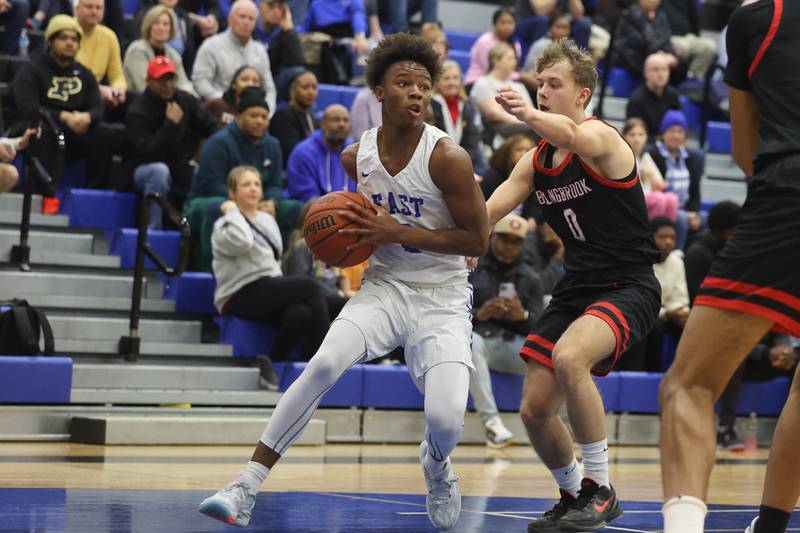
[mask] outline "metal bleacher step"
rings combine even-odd
[[[30,256],[30,264],[34,266],[39,265],[47,265],[71,267],[103,268],[118,269],[121,264],[119,256],[100,255],[79,253],[51,252],[39,247],[31,247]],[[0,251],[0,262],[11,262],[11,246],[7,246],[4,251]]]
[[[0,299],[23,296],[32,305],[44,308],[45,310],[60,309],[80,310],[81,311],[96,310],[108,312],[129,312],[131,307],[131,297],[102,297],[63,295],[32,294],[21,291],[13,291],[3,290],[0,283]],[[175,311],[175,302],[170,300],[142,299],[141,304],[141,312],[170,313]]]
[[[194,416],[189,412],[185,415],[111,415],[77,416],[72,419],[70,426],[72,441],[90,444],[165,445],[203,445],[207,444],[224,445],[252,445],[262,432],[268,419],[257,416]],[[323,445],[326,440],[326,421],[313,418],[298,439],[297,444],[314,445]]]
[[[744,180],[745,178],[743,171],[738,166],[730,154],[726,154],[706,153],[706,159],[705,172],[708,177],[713,178],[735,180]]]
[[[62,340],[118,340],[120,336],[129,334],[129,320],[124,318],[89,317],[85,316],[48,314],[48,319],[51,325],[55,337]],[[201,342],[201,323],[197,321],[157,320],[139,320],[139,335],[150,342],[197,343]]]
[[[132,291],[133,281],[132,277],[111,276],[74,273],[31,272],[10,272],[4,272],[0,282],[0,294],[13,290],[21,294],[32,295],[72,296],[88,298],[120,298],[127,299],[129,305]]]
[[[91,234],[81,233],[73,233],[30,231],[28,238],[28,243],[33,253],[39,250],[45,250],[49,252],[59,252],[71,254],[93,254],[94,238]],[[19,243],[19,231],[10,229],[0,229],[0,249],[5,249],[10,247]]]
[[[65,215],[44,215],[31,212],[30,223],[32,227],[52,228],[59,227],[65,228],[69,226],[69,217]],[[20,220],[20,212],[16,211],[10,211],[0,210],[0,224],[14,226],[19,226]]]
[[[605,96],[603,103],[603,108],[604,118],[608,121],[622,121],[624,122],[626,114],[627,98],[610,96]]]
[[[258,390],[248,391],[165,389],[118,389],[72,388],[71,403],[104,404],[147,405],[170,404],[184,404],[214,406],[259,406],[264,407],[275,406],[281,394],[276,392]],[[263,430],[263,418],[262,425],[257,435]]]
[[[92,364],[76,363],[73,367],[73,377],[72,386],[79,389],[100,388],[139,389],[182,389],[191,390],[195,389],[214,390],[253,391],[258,390],[259,370],[255,367],[249,368],[210,366],[131,364]]]
[[[140,346],[140,354],[147,356],[194,357],[232,357],[233,349],[231,345],[221,344],[158,342],[151,342],[143,340]],[[56,354],[112,354],[117,357],[119,338],[101,340],[60,338],[56,335],[54,341]]]
[[[0,211],[21,213],[23,208],[24,195],[19,193],[5,193],[0,195]],[[32,213],[40,213],[42,204],[42,195],[33,194],[31,198],[32,201],[31,208]]]

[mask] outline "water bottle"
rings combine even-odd
[[[28,58],[28,51],[30,42],[28,36],[27,31],[24,27],[20,32],[19,45],[19,55],[24,58]]]

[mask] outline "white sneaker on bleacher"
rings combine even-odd
[[[512,432],[506,428],[499,416],[494,416],[484,423],[486,434],[486,444],[489,448],[500,449],[507,447],[513,443],[514,436]]]

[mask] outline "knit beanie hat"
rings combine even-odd
[[[76,19],[71,16],[63,14],[58,14],[51,18],[46,29],[45,36],[45,41],[47,42],[58,33],[65,30],[75,31],[78,35],[79,41],[83,35],[83,31]]]
[[[246,87],[243,91],[239,99],[239,102],[237,108],[237,113],[240,113],[251,107],[258,106],[265,108],[269,112],[269,107],[265,99],[266,95],[262,89],[255,87]]]
[[[684,130],[688,129],[688,123],[685,114],[679,110],[669,110],[664,114],[659,131],[662,134],[671,127],[676,125],[681,126]]]

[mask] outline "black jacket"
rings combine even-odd
[[[701,199],[700,194],[700,181],[704,172],[705,157],[703,152],[699,150],[691,148],[687,148],[688,155],[686,164],[690,179],[689,191],[689,196],[686,202],[682,207],[684,210],[696,212],[699,211]],[[650,145],[645,149],[651,156],[662,175],[666,179],[667,168],[665,159],[655,145]]]
[[[477,124],[476,120],[479,120],[479,113],[471,100],[464,100],[464,104],[460,118],[462,122],[462,135],[460,146],[468,152],[472,161],[475,173],[481,175],[485,173],[487,169],[487,165],[480,148],[481,131]],[[440,102],[431,99],[430,104],[434,119],[432,124],[443,131],[447,131],[445,125],[445,120],[451,120],[448,110],[444,110]]]
[[[57,122],[61,111],[72,111],[89,112],[94,125],[102,120],[104,111],[97,82],[93,74],[81,64],[74,61],[65,68],[59,67],[49,54],[45,52],[24,65],[13,79],[13,95],[16,109],[15,122],[20,125],[13,130],[30,126],[37,118],[39,110],[49,112]]]
[[[719,252],[724,248],[725,242],[714,236],[709,233],[707,233],[691,244],[685,253],[684,259],[687,284],[690,302],[693,302],[699,290],[701,283],[709,271],[714,260]]]
[[[217,122],[200,104],[193,96],[177,89],[174,99],[184,112],[180,123],[176,124],[166,118],[165,112],[166,102],[147,90],[132,101],[126,113],[126,131],[130,148],[128,168],[131,173],[138,165],[157,162],[163,162],[169,166],[173,186],[177,185],[182,189],[189,190],[194,170],[189,163],[196,153],[200,140],[208,137],[218,129]]]
[[[648,134],[648,141],[652,143],[658,134],[662,118],[666,111],[673,109],[681,109],[679,96],[679,92],[673,87],[669,85],[666,86],[660,98],[644,85],[640,85],[631,95],[628,101],[626,109],[626,118],[637,117],[643,120],[647,126]]]
[[[645,58],[653,53],[660,51],[668,53],[675,53],[670,39],[672,34],[667,16],[663,11],[657,11],[655,19],[651,20],[646,18],[638,4],[634,4],[625,11],[619,21],[613,42],[612,59],[612,64],[627,70],[632,74],[638,77],[642,76]]]
[[[544,293],[539,275],[522,261],[521,253],[511,264],[502,263],[496,259],[490,247],[489,252],[481,258],[474,271],[470,274],[469,279],[474,289],[473,328],[475,332],[485,337],[498,335],[508,332],[523,336],[527,335],[544,308]],[[523,308],[528,310],[529,314],[528,320],[524,320],[513,322],[499,320],[479,321],[474,316],[477,311],[485,302],[498,295],[499,285],[504,282],[509,282],[513,283],[521,302]]]
[[[668,19],[672,35],[682,36],[688,34],[700,35],[700,19],[698,11],[698,3],[694,0],[663,0],[658,9],[666,14]]]
[[[269,42],[267,50],[270,62],[271,70],[273,77],[277,77],[279,73],[290,67],[303,66],[305,62],[301,43],[299,36],[295,30],[285,31],[281,28],[276,37]]]
[[[287,105],[278,109],[270,120],[269,133],[279,140],[283,157],[284,168],[288,163],[289,157],[296,145],[310,136],[313,131],[319,128],[319,121],[314,118],[311,112],[307,113],[312,119],[313,129],[309,129],[309,124],[305,113],[299,112]]]

